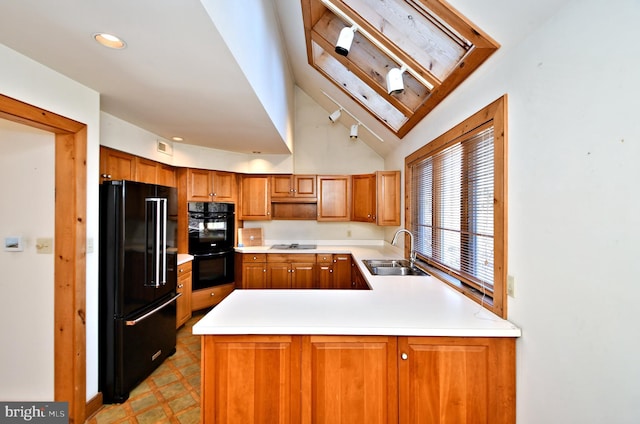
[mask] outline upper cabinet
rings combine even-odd
[[[316,185],[316,175],[272,175],[270,183],[271,202],[314,202],[317,200]]]
[[[269,184],[270,177],[267,175],[242,175],[241,180],[239,220],[271,220],[271,204]]]
[[[378,225],[400,225],[400,208],[401,200],[400,171],[379,171],[373,174],[355,175],[352,178],[353,189],[352,204],[352,220],[356,221],[376,223]]]
[[[199,201],[210,202],[214,201],[225,202],[235,202],[237,199],[237,191],[236,174],[230,172],[214,171],[199,169],[189,169],[187,173],[188,191],[187,197],[189,201]]]
[[[174,187],[176,186],[176,178],[175,167],[126,153],[106,147],[100,146],[100,181],[111,180],[127,180]]]
[[[318,196],[318,204],[317,221],[349,221],[351,216],[351,175],[332,175],[330,176],[317,176]]]
[[[130,154],[102,146],[100,148],[100,181],[111,180],[135,180],[136,174],[136,157]]]

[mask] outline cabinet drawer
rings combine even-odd
[[[178,265],[178,278],[180,278],[183,274],[190,273],[192,270],[192,263],[193,262],[189,261],[182,264]]]
[[[218,286],[206,289],[197,290],[192,292],[191,301],[192,299],[192,310],[198,310],[207,308],[215,305],[219,303],[234,290],[234,284],[227,284]]]
[[[242,255],[242,259],[243,263],[250,262],[266,262],[266,254],[254,254],[246,253]]]
[[[333,254],[317,254],[316,257],[317,262],[319,263],[332,262],[333,260]]]
[[[309,263],[307,262],[315,263],[316,259],[316,254],[286,254],[272,253],[267,256],[267,262],[285,262],[289,263],[298,262],[304,262]]]

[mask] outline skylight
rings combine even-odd
[[[430,111],[489,57],[500,46],[442,0],[301,0],[309,63],[362,106],[397,135],[402,138]],[[355,27],[356,31],[347,56],[336,53],[335,46],[341,29]],[[404,91],[388,94],[386,76],[391,68],[407,69],[402,75]]]

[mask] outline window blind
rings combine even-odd
[[[464,281],[489,292],[493,289],[494,275],[494,135],[493,126],[480,128],[446,148],[410,164],[412,183],[411,230],[415,238],[415,250],[420,257]]]

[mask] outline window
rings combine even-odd
[[[406,173],[409,193],[407,224],[415,239],[415,249],[419,258],[434,268],[434,274],[499,315],[506,318],[506,137],[506,95],[485,108],[406,158]]]
[[[401,139],[439,103],[498,49],[500,45],[443,0],[301,0],[309,64],[353,99]],[[403,74],[404,90],[389,92],[385,81],[390,69],[405,67]],[[355,28],[353,42],[346,55],[338,54],[334,48],[343,28]]]

